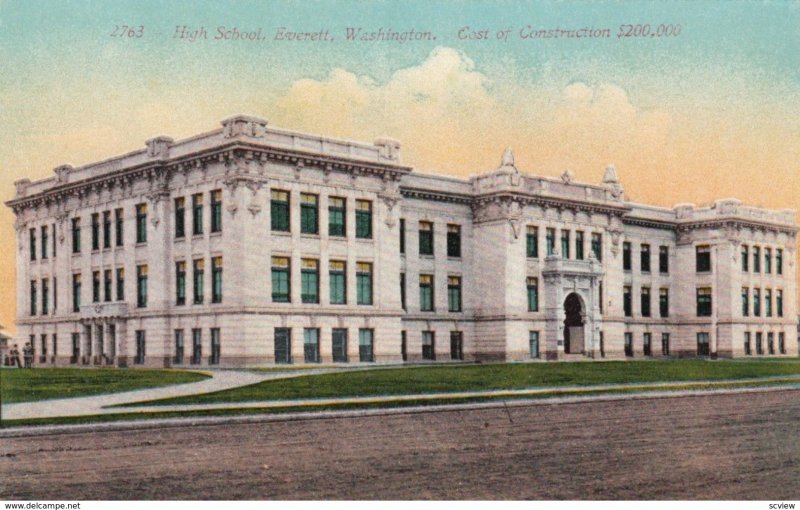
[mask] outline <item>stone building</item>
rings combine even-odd
[[[614,166],[609,166],[600,185],[576,182],[569,170],[558,179],[522,174],[511,151],[506,150],[497,169],[465,180],[417,173],[399,161],[400,144],[388,138],[365,144],[276,129],[256,117],[238,116],[222,121],[222,128],[179,141],[163,136],[147,141],[145,149],[80,167],[60,166],[49,180],[16,182],[16,197],[6,204],[16,213],[18,342],[32,341],[40,365],[192,366],[207,365],[237,366],[282,363],[418,362],[424,360],[546,360],[680,356],[797,356],[796,226],[794,211],[754,209],[734,199],[717,200],[710,206],[653,207],[627,201]]]

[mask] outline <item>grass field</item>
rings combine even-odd
[[[434,366],[368,370],[314,375],[267,382],[208,394],[155,401],[159,405],[257,401],[291,399],[320,398],[492,390],[563,386],[585,386],[599,384],[734,380],[748,378],[800,375],[800,360],[775,363],[764,361],[731,361],[675,360],[662,362],[646,361],[630,361],[595,363],[543,363]]]
[[[200,381],[209,376],[194,372],[167,370],[144,370],[96,369],[47,368],[26,370],[14,369],[0,369],[0,396],[4,404],[9,403],[37,401],[50,399],[94,395],[165,386]]]

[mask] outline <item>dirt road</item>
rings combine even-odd
[[[782,392],[453,411],[418,414],[91,433],[0,440],[0,499],[74,500],[95,499],[763,499],[780,500],[800,498],[800,391]]]

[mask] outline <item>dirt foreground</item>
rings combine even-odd
[[[170,499],[723,499],[797,500],[800,493],[800,390],[750,394],[652,399],[437,412],[415,414],[74,434],[5,439],[0,440],[0,498],[5,500]]]

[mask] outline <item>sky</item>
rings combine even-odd
[[[178,139],[217,128],[221,119],[240,112],[257,115],[279,127],[369,142],[384,134],[400,140],[403,162],[422,172],[467,176],[496,168],[505,147],[513,147],[518,167],[525,173],[555,176],[570,168],[578,181],[599,182],[606,164],[614,163],[630,200],[667,206],[685,202],[704,204],[719,198],[736,197],[749,204],[779,209],[800,207],[800,1],[745,2],[405,1],[50,1],[0,0],[0,202],[14,197],[14,180],[47,178],[60,163],[80,165],[144,147],[144,140],[162,134]],[[0,320],[12,333],[15,314],[15,255],[12,211],[2,206],[0,214]],[[347,27],[373,32],[422,33],[422,40],[347,41]],[[526,37],[538,31],[577,31],[585,28],[610,37]],[[328,33],[326,40],[274,40],[281,26],[284,32]],[[241,33],[260,32],[261,40],[214,39],[219,33],[230,34],[234,27]],[[205,29],[206,40],[175,37],[184,25],[189,31]],[[133,36],[116,36],[121,25],[133,26]]]

